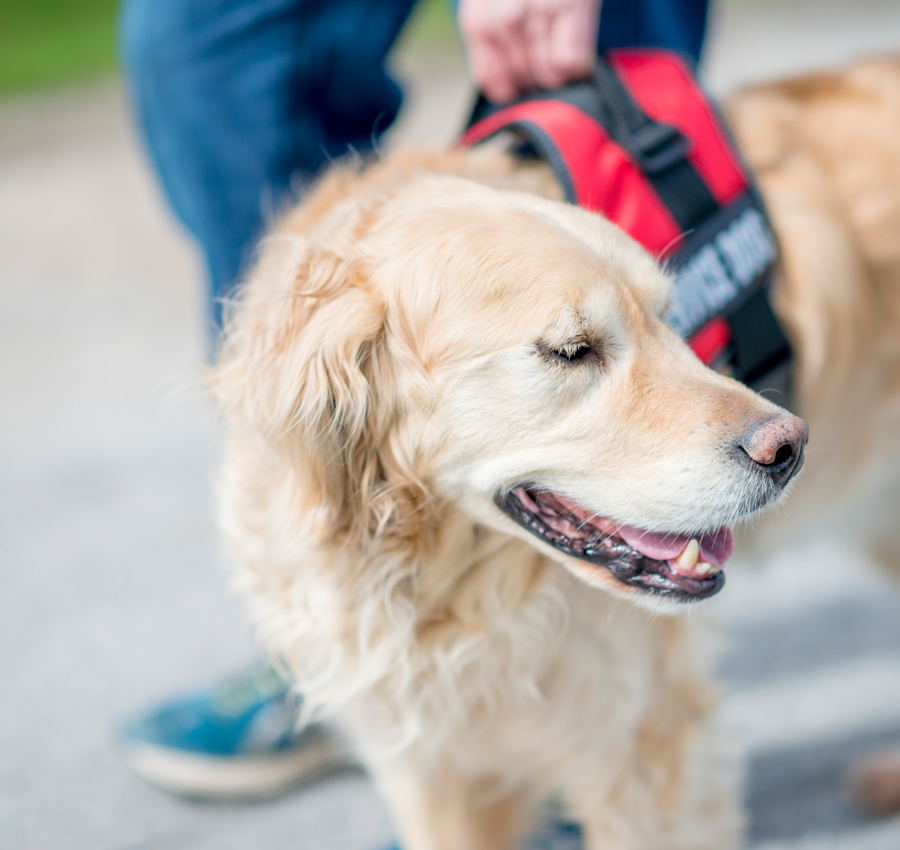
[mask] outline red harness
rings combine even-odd
[[[592,79],[549,92],[537,93],[500,108],[480,99],[461,143],[473,145],[504,131],[513,131],[523,142],[523,154],[539,155],[553,167],[569,201],[599,212],[623,229],[676,273],[667,319],[707,365],[730,365],[736,378],[757,387],[783,383],[789,371],[790,348],[769,304],[768,287],[777,250],[759,195],[720,118],[683,59],[676,53],[654,49],[619,49],[602,56]]]

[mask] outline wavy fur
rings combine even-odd
[[[226,423],[226,459],[221,487],[221,524],[239,566],[239,583],[265,646],[286,666],[305,698],[305,711],[338,719],[351,734],[389,800],[407,850],[512,848],[536,800],[554,793],[585,826],[589,850],[621,848],[721,850],[738,845],[740,825],[735,789],[710,719],[715,699],[708,680],[711,633],[700,616],[648,610],[601,571],[559,554],[512,524],[494,505],[492,495],[532,475],[604,513],[648,527],[689,530],[725,523],[771,497],[725,451],[752,421],[781,414],[775,406],[700,365],[660,320],[669,284],[645,252],[600,218],[557,202],[559,190],[542,166],[525,166],[499,151],[396,154],[364,171],[347,167],[332,172],[273,230],[229,320],[215,383]],[[834,81],[797,83],[749,92],[732,103],[735,125],[757,167],[782,240],[785,266],[778,303],[800,352],[800,398],[826,424],[851,387],[869,409],[882,409],[896,393],[898,345],[883,338],[900,307],[896,223],[900,208],[893,144],[873,131],[885,151],[871,175],[846,150],[828,151],[811,143],[820,97],[840,121],[846,109],[897,110],[896,62]],[[586,331],[608,345],[609,369],[590,378],[541,363],[535,345]],[[862,383],[853,364],[865,357],[880,365]],[[827,427],[841,440],[847,425]]]

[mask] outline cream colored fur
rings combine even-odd
[[[353,737],[392,808],[405,850],[511,849],[541,799],[554,794],[585,827],[588,850],[724,850],[739,844],[740,820],[734,787],[710,718],[715,703],[708,673],[711,633],[699,613],[655,606],[585,562],[566,557],[518,527],[495,507],[493,494],[522,481],[539,480],[603,514],[643,527],[687,531],[729,523],[763,506],[773,496],[724,450],[754,421],[779,409],[741,386],[704,368],[660,320],[670,284],[648,255],[600,217],[551,200],[559,191],[542,168],[525,168],[500,152],[395,154],[361,174],[349,168],[332,173],[271,233],[231,320],[215,383],[226,418],[226,460],[221,490],[221,520],[262,640],[293,676],[310,712],[338,719]],[[801,350],[801,398],[820,418],[832,415],[842,396],[837,388],[812,404],[826,375],[880,401],[896,389],[880,372],[864,388],[839,354],[853,350],[860,326],[873,348],[887,309],[853,308],[849,292],[876,261],[886,291],[895,285],[896,261],[889,238],[859,247],[854,232],[879,228],[878,211],[893,215],[896,196],[862,196],[857,206],[844,199],[822,211],[821,195],[841,180],[784,168],[809,147],[775,112],[807,108],[787,90],[772,88],[735,101],[735,123],[762,175],[787,260],[780,303]],[[578,337],[597,342],[605,362],[578,372],[548,361],[538,349]],[[850,255],[815,265],[838,242],[829,232],[819,250],[792,245],[819,237],[821,226],[848,233]],[[897,349],[886,346],[851,355],[896,357]],[[832,321],[826,332],[806,314]],[[806,180],[819,194],[809,201]]]
[[[778,295],[777,310],[791,328],[798,359],[799,400],[813,436],[805,472],[796,489],[791,511],[755,534],[755,544],[773,546],[804,519],[824,525],[823,510],[832,509],[834,524],[896,576],[900,573],[900,375],[900,57],[865,60],[841,74],[819,74],[748,90],[732,100],[729,115],[763,189],[781,244],[783,275]],[[864,761],[853,772],[854,793],[862,806],[875,813],[900,812],[900,754],[895,750]]]
[[[842,527],[855,529],[860,541],[893,572],[900,572],[900,532],[895,521],[900,500],[900,273],[900,57],[866,60],[839,74],[818,74],[746,90],[729,101],[729,116],[744,151],[756,173],[780,242],[782,273],[776,296],[776,309],[789,328],[796,353],[799,410],[810,423],[812,438],[806,466],[781,527],[762,531],[781,531],[800,522],[803,514],[820,523],[827,504],[837,510]],[[780,535],[761,534],[757,538],[771,545]]]

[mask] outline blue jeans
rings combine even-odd
[[[402,93],[383,65],[416,0],[125,0],[120,23],[123,58],[142,131],[173,209],[204,249],[209,279],[210,328],[214,334],[221,323],[221,301],[231,292],[268,218],[298,194],[322,165],[352,150],[368,152],[394,120],[400,108]],[[708,0],[603,0],[599,40],[602,47],[651,46],[674,48],[699,58],[705,30]]]

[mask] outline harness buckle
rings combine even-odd
[[[657,122],[648,122],[630,134],[630,148],[641,171],[646,174],[655,174],[666,170],[679,162],[684,160],[690,148],[690,142],[679,130],[669,125]]]

